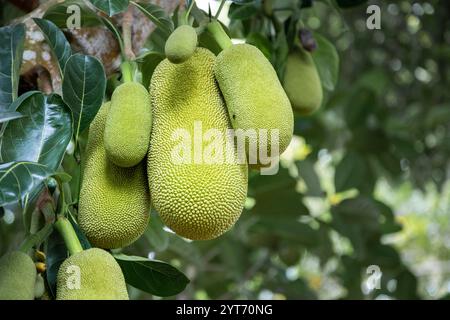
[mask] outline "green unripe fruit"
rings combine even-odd
[[[34,291],[35,287],[36,275],[37,274],[34,262],[27,254],[17,251],[16,251],[5,254],[0,260],[0,300],[33,300],[35,292]]]
[[[261,143],[267,143],[267,149],[270,157],[275,157],[283,152],[289,144],[292,138],[294,121],[291,105],[273,67],[260,50],[249,44],[231,45],[221,52],[216,59],[214,71],[221,91],[224,97],[232,124],[235,129],[254,129],[259,134],[261,129],[268,131],[268,139]],[[251,160],[249,164],[257,167],[259,163],[259,151],[261,144],[258,137],[251,137],[248,141],[253,145],[257,146],[258,164]],[[279,129],[278,154],[274,154],[271,136],[274,131]],[[249,147],[246,153],[249,157]]]
[[[82,230],[94,246],[105,248],[119,248],[130,244],[142,235],[148,225],[150,206],[150,200],[144,162],[132,168],[124,168],[116,166],[107,158],[103,140],[103,136],[107,115],[111,105],[107,102],[98,112],[90,127],[85,157],[84,171],[79,203],[79,224]]]
[[[180,141],[173,138],[174,133],[183,130],[194,140],[195,123],[201,123],[201,136],[212,128],[223,134],[230,128],[225,106],[214,78],[213,67],[215,57],[208,49],[198,48],[192,57],[183,64],[173,64],[167,59],[160,63],[153,74],[150,90],[154,114],[154,122],[148,159],[148,175],[153,204],[165,224],[179,235],[194,240],[202,240],[211,239],[219,236],[231,228],[239,217],[243,209],[247,191],[247,165],[237,163],[237,148],[229,150],[234,160],[229,162],[210,163],[190,161],[186,163],[174,163],[172,154],[176,147],[180,145]],[[225,150],[225,139],[219,139],[219,145]],[[192,144],[185,154],[191,155]],[[204,141],[202,145],[204,150],[209,143]]]
[[[166,42],[165,47],[165,54],[169,61],[176,64],[184,62],[190,58],[194,53],[197,46],[197,35],[196,30],[192,27],[188,25],[181,25],[170,35]]]
[[[104,131],[104,143],[106,152],[108,159],[118,166],[123,167],[131,167],[136,165],[142,161],[148,150],[152,119],[150,100],[148,92],[140,83],[133,82],[123,84],[116,88],[112,95],[110,111],[107,116],[106,125]]]
[[[321,83],[316,66],[309,52],[300,49],[288,55],[284,77],[284,87],[293,107],[294,111],[300,114],[305,115],[311,114],[321,106],[323,98],[323,93]]]
[[[37,299],[39,299],[44,295],[45,291],[45,285],[43,277],[39,274],[38,274],[36,278],[34,292],[34,297]]]
[[[114,258],[107,252],[101,249],[93,248],[75,254],[66,259],[60,266],[57,276],[57,289],[56,296],[57,300],[127,300],[129,299],[123,274],[120,267]]]

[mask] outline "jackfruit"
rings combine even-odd
[[[181,63],[187,60],[194,54],[197,44],[198,40],[196,30],[192,27],[188,25],[181,25],[170,35],[166,42],[165,47],[165,54],[169,61],[176,64]]]
[[[255,152],[248,152],[252,149],[247,146],[246,150],[249,157],[249,164],[253,167],[258,167],[260,163],[260,148],[265,148],[263,143],[267,143],[267,150],[268,156],[274,158],[281,154],[287,147],[292,139],[294,122],[291,105],[273,67],[260,50],[250,44],[238,44],[226,48],[218,55],[215,63],[214,72],[221,91],[224,97],[232,124],[235,129],[241,129],[245,131],[251,129],[255,130],[256,136],[250,137],[249,144],[256,146]],[[261,130],[267,130],[268,137],[275,133],[278,128],[278,155],[270,138],[261,141]],[[253,154],[253,160],[249,153]]]
[[[107,252],[101,249],[93,248],[75,254],[66,259],[60,266],[57,276],[57,283],[56,300],[127,300],[129,299],[123,274],[120,267],[114,258]]]
[[[151,129],[151,111],[150,98],[148,92],[145,87],[138,83],[134,82],[127,82],[117,87],[112,95],[110,111],[107,116],[106,125],[104,131],[104,143],[107,156],[115,165],[122,167],[131,167],[137,165],[147,154]]]
[[[215,57],[208,49],[198,48],[192,57],[183,64],[173,64],[166,59],[160,63],[153,74],[150,91],[154,115],[154,120],[147,166],[150,190],[154,206],[165,224],[180,236],[194,240],[204,240],[218,237],[232,227],[242,212],[247,193],[248,169],[244,159],[242,164],[238,163],[237,151],[234,145],[227,144],[224,139],[218,139],[217,155],[229,154],[230,161],[225,161],[226,157],[213,163],[194,147],[186,145],[184,162],[177,162],[174,150],[181,144],[173,138],[184,129],[190,141],[198,140],[198,131],[202,137],[212,130],[225,134],[231,126],[227,116],[226,109],[213,75],[213,66]],[[209,144],[204,141],[199,146],[206,151]]]
[[[16,251],[5,254],[0,260],[0,300],[33,300],[35,291],[35,282],[37,273],[33,260],[25,253],[19,251]]]
[[[123,247],[130,244],[142,235],[148,225],[150,206],[150,200],[144,162],[132,168],[122,168],[115,165],[107,158],[103,140],[103,136],[107,115],[110,109],[110,102],[101,107],[91,125],[86,149],[83,178],[79,202],[79,226],[93,245],[102,248],[114,248]]]
[[[302,115],[309,115],[318,109],[322,105],[323,93],[321,83],[315,64],[310,53],[302,49],[298,49],[290,54],[289,55],[287,60],[283,83],[284,87],[293,107],[294,111]]]

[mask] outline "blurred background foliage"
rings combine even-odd
[[[175,298],[216,299],[372,299],[376,298],[437,299],[450,297],[450,185],[449,181],[450,127],[450,21],[450,2],[437,0],[417,1],[270,0],[242,1],[226,6],[220,18],[229,28],[230,35],[237,41],[246,41],[258,46],[269,58],[281,75],[289,48],[290,24],[299,24],[312,32],[319,47],[313,55],[319,69],[326,95],[322,108],[312,116],[295,118],[295,139],[283,157],[279,174],[272,176],[251,175],[246,209],[232,231],[213,241],[197,242],[186,241],[168,231],[154,212],[148,231],[136,244],[123,251],[166,261],[183,270],[191,281],[186,290]],[[14,222],[14,215],[7,211],[0,222],[0,253],[8,249],[7,244],[21,243],[22,224]],[[366,26],[368,4],[378,5],[381,9],[381,30],[368,30]],[[370,290],[367,286],[367,267],[377,265],[382,273],[380,289]],[[219,2],[198,0],[197,5],[207,12],[209,6],[214,14]],[[22,13],[4,9],[0,16],[3,24]],[[130,298],[153,298],[131,287]],[[346,8],[347,3],[360,4]]]

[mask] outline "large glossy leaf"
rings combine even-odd
[[[121,254],[114,255],[124,274],[126,282],[134,287],[154,295],[163,297],[172,296],[177,294],[184,290],[189,281],[187,277],[173,266],[159,261],[152,261],[142,257],[132,256],[128,256]]]
[[[22,23],[14,26],[9,26],[0,28],[0,106],[0,112],[10,111],[9,106],[17,97],[19,77],[19,72],[22,60],[23,46],[25,35],[25,27]]]
[[[0,112],[0,123],[2,123],[17,119],[22,118],[23,116],[21,113],[13,111],[9,112]]]
[[[64,154],[72,135],[72,117],[69,109],[58,95],[45,96],[40,92],[35,92],[22,102],[17,109],[24,117],[9,123],[0,141],[0,159],[2,162],[25,161],[36,162],[45,165],[51,170],[55,171],[61,163]]]
[[[69,7],[75,5],[79,7],[80,13],[80,27],[92,27],[101,24],[100,20],[96,13],[85,5],[83,1],[77,0],[72,1],[66,1],[62,3],[54,5],[47,10],[43,17],[43,18],[52,22],[58,27],[63,29],[67,28],[67,21],[70,16],[68,12]]]
[[[338,80],[339,68],[339,56],[335,47],[335,46],[324,37],[317,33],[314,33],[314,38],[317,43],[317,49],[312,54],[313,59],[316,65],[322,84],[323,88],[329,91],[333,91],[334,90]]]
[[[336,167],[335,172],[335,192],[342,192],[352,188],[358,188],[364,181],[367,177],[369,168],[362,156],[355,152],[349,151],[344,157],[341,161]]]
[[[80,133],[87,128],[99,109],[103,101],[106,85],[106,78],[103,66],[99,60],[94,57],[80,54],[75,54],[69,58],[66,65],[62,87],[64,102],[71,108],[73,115],[75,140],[77,140]]]
[[[158,27],[162,30],[168,35],[174,30],[174,25],[172,20],[169,16],[164,9],[157,5],[152,3],[142,3],[131,1],[131,4],[135,5],[139,10],[143,13]]]
[[[144,87],[149,88],[151,78],[155,69],[157,66],[165,57],[164,55],[158,52],[149,52],[142,56],[139,60],[140,71],[142,72],[142,83]]]
[[[127,8],[129,4],[129,0],[90,0],[91,3],[100,10],[104,12],[110,16],[110,17],[116,14],[126,11]]]
[[[72,53],[72,51],[69,43],[65,37],[62,31],[52,22],[44,19],[34,18],[34,22],[38,25],[44,34],[46,40],[50,46],[58,61],[59,66],[61,75],[63,75],[64,69],[67,62]]]
[[[49,289],[52,296],[56,298],[56,285],[57,275],[59,268],[62,263],[68,256],[68,251],[63,240],[58,231],[55,228],[52,233],[45,243],[46,265],[47,266],[46,277]]]
[[[166,250],[169,244],[169,236],[168,232],[164,230],[164,225],[156,212],[152,211],[149,225],[145,233],[145,236],[154,251],[160,252]]]
[[[7,204],[19,201],[24,202],[27,195],[40,186],[42,182],[53,174],[54,172],[44,165],[38,163],[26,161],[21,161],[17,162],[12,162],[0,164],[0,208]]]

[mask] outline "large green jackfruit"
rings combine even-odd
[[[107,252],[101,249],[93,248],[75,254],[66,259],[60,266],[57,276],[57,289],[56,296],[57,300],[127,300],[129,299],[123,274],[120,267],[114,258]]]
[[[243,130],[254,129],[259,136],[261,128],[268,131],[268,138],[277,128],[279,132],[278,147],[279,154],[274,152],[271,139],[267,139],[267,151],[272,158],[280,154],[286,149],[292,139],[294,122],[292,108],[290,103],[273,67],[260,50],[250,44],[239,44],[228,47],[219,54],[216,60],[214,72],[227,106],[231,121],[234,128]],[[249,139],[250,143],[257,146],[258,158],[258,163],[250,159],[249,164],[257,166],[260,162],[259,151],[265,141],[261,141],[254,137]],[[247,154],[249,154],[249,148],[247,148]]]
[[[16,251],[5,254],[0,260],[0,300],[34,300],[34,291],[37,272],[33,260],[25,253],[19,251]]]
[[[151,129],[151,111],[150,98],[147,89],[139,83],[133,82],[129,82],[118,86],[114,91],[111,98],[111,106],[107,118],[104,133],[104,141],[106,153],[109,159],[118,166],[123,167],[131,167],[136,165],[143,160],[147,153],[149,144],[149,140]]]
[[[219,236],[231,228],[242,212],[247,192],[247,166],[244,159],[243,164],[238,164],[237,150],[234,146],[227,148],[224,139],[216,140],[221,150],[216,153],[223,155],[228,152],[230,161],[219,161],[211,163],[200,154],[188,146],[184,155],[192,159],[183,163],[175,161],[173,154],[180,142],[174,138],[181,130],[188,134],[189,140],[197,140],[194,129],[198,129],[202,136],[212,129],[224,134],[231,126],[228,119],[225,106],[213,76],[213,66],[215,57],[208,49],[198,48],[192,57],[183,64],[173,64],[167,59],[160,63],[153,74],[150,91],[152,99],[154,118],[148,161],[148,175],[153,204],[166,225],[181,236],[195,240],[211,239]],[[200,146],[206,150],[209,143],[204,141]],[[196,155],[203,159],[196,159]]]
[[[293,107],[294,111],[302,115],[307,115],[312,113],[318,109],[322,104],[323,94],[321,83],[316,66],[312,58],[310,53],[301,49],[290,53],[287,60],[283,83],[284,87]]]
[[[85,157],[83,178],[79,203],[79,223],[82,230],[93,245],[103,248],[116,248],[129,245],[142,235],[148,225],[150,206],[150,200],[144,162],[132,168],[124,168],[116,166],[108,159],[103,142],[103,136],[107,115],[110,109],[110,103],[106,103],[98,112],[90,127]]]
[[[165,46],[165,52],[166,56],[171,62],[176,64],[181,63],[185,61],[191,57],[194,53],[196,48],[198,39],[197,34],[194,28],[188,25],[182,25],[175,29],[172,33],[167,40]]]

